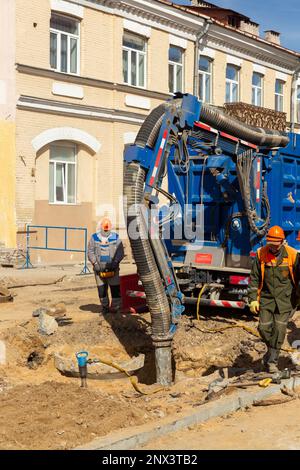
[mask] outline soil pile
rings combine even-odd
[[[1,394],[1,414],[6,417],[0,421],[0,449],[69,449],[116,429],[142,424],[144,411],[127,403],[126,399],[119,397],[115,398],[98,391],[83,389],[76,384],[66,384],[55,382],[46,382],[37,386],[18,386]]]

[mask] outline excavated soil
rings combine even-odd
[[[206,397],[208,384],[220,376],[220,370],[229,368],[230,374],[247,369],[259,369],[261,359],[265,349],[260,339],[239,328],[234,328],[212,333],[206,330],[223,328],[234,318],[227,312],[225,317],[215,313],[213,318],[196,320],[194,315],[183,316],[173,341],[174,373],[175,383],[169,388],[156,391],[154,353],[151,340],[151,321],[148,313],[138,315],[122,314],[99,315],[96,289],[87,289],[75,293],[65,289],[71,284],[63,285],[20,288],[13,303],[0,308],[0,341],[6,345],[6,362],[0,366],[0,389],[1,409],[0,432],[0,449],[70,449],[121,428],[134,426],[188,410],[200,405]],[[129,360],[140,353],[145,355],[145,366],[136,373],[136,379],[143,394],[134,389],[128,377],[97,380],[88,380],[88,389],[80,388],[80,379],[63,375],[55,368],[54,355],[58,353],[74,358],[78,350],[88,350],[90,357],[100,356],[118,363]],[[43,336],[38,331],[38,318],[32,318],[32,311],[39,307],[49,307],[64,301],[67,316],[72,323],[62,326],[51,336]],[[289,324],[288,339],[290,343],[299,337],[300,327],[300,317],[298,313]],[[249,327],[255,327],[256,323],[251,316],[240,319]],[[288,354],[281,361],[290,365]]]
[[[113,430],[143,423],[144,410],[133,407],[127,403],[125,398],[108,396],[99,391],[94,391],[79,388],[76,384],[68,384],[47,381],[39,385],[16,386],[13,390],[8,390],[1,395],[1,409],[2,418],[0,422],[0,449],[68,449],[89,441],[98,436],[104,435]]]

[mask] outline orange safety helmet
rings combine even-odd
[[[100,225],[102,230],[105,231],[110,231],[112,227],[112,224],[109,218],[108,217],[104,217],[101,221],[101,224]]]
[[[283,229],[279,226],[274,226],[270,228],[267,234],[266,238],[269,243],[282,241],[285,239],[285,235]]]

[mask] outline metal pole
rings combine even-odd
[[[295,125],[296,117],[295,115],[296,111],[295,109],[297,81],[298,75],[300,71],[300,65],[298,65],[295,70],[293,74],[292,80],[291,95],[291,109],[290,114],[291,128],[291,132],[295,132]]]
[[[24,266],[23,264],[23,268],[28,269],[31,267],[32,268],[33,266],[30,260],[29,250],[30,246],[29,244],[30,238],[29,240],[30,234],[30,227],[29,223],[26,227],[26,260]]]
[[[199,48],[201,40],[207,35],[210,24],[212,24],[212,20],[208,19],[203,23],[204,28],[197,34],[195,42],[194,57],[194,68],[193,89],[193,93],[195,96],[199,96],[199,88],[198,84],[199,80],[199,58],[200,60],[199,52]]]
[[[84,230],[84,266],[81,272],[80,271],[80,275],[85,274],[91,273],[87,265],[87,230],[86,228],[82,229]]]
[[[86,274],[87,270],[87,229],[84,230],[85,238],[85,250],[84,257],[85,259],[84,264],[85,262],[84,267],[84,271]]]

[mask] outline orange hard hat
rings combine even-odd
[[[269,230],[266,237],[267,241],[271,243],[274,242],[282,241],[285,239],[285,235],[283,229],[279,226],[274,226],[269,229]]]
[[[107,231],[111,230],[112,226],[112,224],[109,218],[108,217],[104,217],[101,221],[101,228],[102,230]]]

